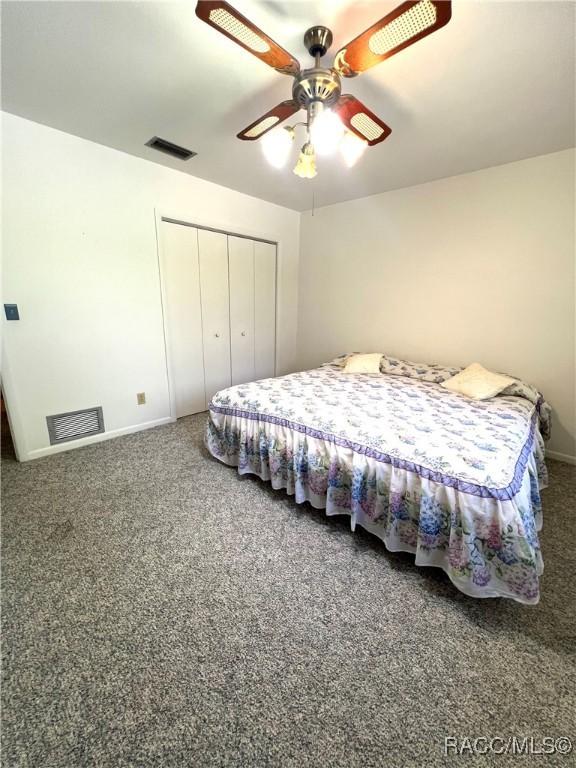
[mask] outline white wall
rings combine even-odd
[[[346,351],[380,351],[412,360],[462,365],[478,360],[488,368],[517,375],[538,386],[555,411],[550,450],[573,458],[575,454],[575,335],[574,149],[318,209],[301,217],[299,313],[299,367],[309,367]]]
[[[293,371],[296,359],[297,283],[300,214],[14,116],[3,114],[3,301],[18,303],[21,321],[3,323],[3,384],[20,459],[36,458],[50,451],[45,416],[102,404],[107,432],[117,434],[170,419],[155,227],[155,211],[188,221],[279,241],[277,372]],[[146,391],[147,404],[138,407],[135,393]]]
[[[277,206],[10,115],[3,116],[3,302],[18,302],[22,320],[3,323],[3,384],[22,460],[50,453],[45,415],[102,404],[108,433],[119,433],[168,420],[169,410],[155,232],[155,209],[168,216],[279,241],[278,373],[314,365],[346,350],[379,350],[411,359],[463,365],[475,360],[536,383],[554,409],[553,452],[575,456],[574,369],[574,150],[562,152],[320,209],[303,215]],[[146,391],[147,405],[136,405],[136,392]]]

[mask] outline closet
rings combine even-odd
[[[276,290],[276,246],[271,243],[162,220],[161,228],[161,269],[163,289],[165,331],[171,384],[178,417],[206,410],[214,393],[229,386],[272,376],[275,372]]]

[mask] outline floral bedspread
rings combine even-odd
[[[237,467],[240,473],[253,473],[316,507],[326,509],[327,514],[350,514],[352,526],[361,525],[379,537],[390,550],[414,552],[417,564],[442,567],[454,584],[466,594],[481,597],[505,596],[528,604],[539,601],[539,579],[543,566],[537,534],[542,522],[540,490],[547,483],[542,434],[547,434],[549,408],[533,388],[520,382],[493,399],[477,402],[439,386],[456,370],[405,363],[399,371],[389,357],[381,374],[344,374],[339,359],[313,370],[228,388],[213,396],[205,440],[211,453],[223,462]]]

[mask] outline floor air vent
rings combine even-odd
[[[187,160],[196,155],[197,153],[155,136],[146,143],[145,145],[165,153],[182,160]]]
[[[47,423],[50,440],[50,444],[53,445],[90,436],[104,432],[104,425],[102,407],[95,407],[71,412],[48,416]]]

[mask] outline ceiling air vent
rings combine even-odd
[[[95,407],[71,412],[48,416],[46,417],[51,446],[57,444],[90,436],[104,432],[104,425],[102,407]]]
[[[155,136],[148,141],[145,145],[181,160],[187,160],[196,155],[197,153],[177,145],[164,139]]]

